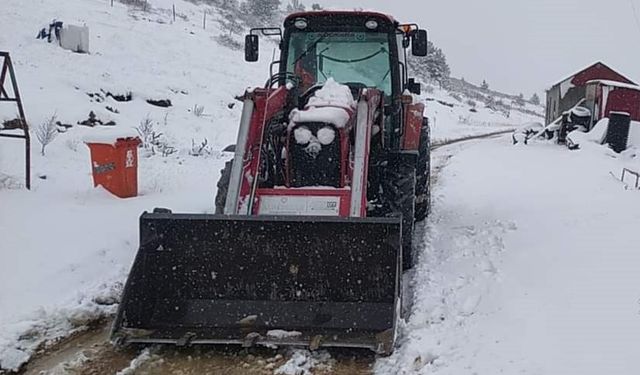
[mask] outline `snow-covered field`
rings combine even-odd
[[[582,150],[573,152],[553,144],[535,142],[528,146],[512,146],[509,136],[499,139],[452,146],[437,151],[436,165],[447,164],[439,174],[434,195],[434,213],[427,224],[426,237],[427,245],[413,279],[415,291],[414,310],[405,328],[401,346],[391,358],[378,361],[376,368],[380,374],[632,374],[640,373],[637,356],[640,345],[640,239],[637,232],[640,221],[640,190],[628,190],[608,172],[620,176],[622,166],[640,167],[636,147],[622,156],[616,155],[604,146],[584,145]]]
[[[226,156],[219,151],[234,141],[241,108],[234,98],[248,86],[261,85],[267,76],[269,58],[274,45],[262,42],[262,63],[244,64],[242,52],[219,45],[214,37],[229,31],[219,29],[214,16],[209,19],[206,31],[201,26],[203,7],[186,2],[150,0],[152,11],[132,10],[117,2],[112,9],[107,0],[41,0],[37,1],[3,0],[0,15],[0,50],[8,50],[12,56],[28,120],[33,129],[55,114],[58,121],[75,126],[57,136],[42,157],[33,133],[33,189],[29,191],[15,187],[22,182],[22,142],[1,137],[0,140],[0,231],[0,368],[15,369],[27,360],[37,346],[45,340],[66,335],[93,320],[113,313],[124,281],[137,248],[138,215],[157,206],[185,212],[212,212],[216,181]],[[120,201],[92,184],[88,149],[82,140],[103,130],[74,124],[87,118],[91,110],[103,121],[116,121],[115,129],[129,132],[146,119],[150,120],[161,144],[173,148],[171,155],[141,149],[139,173],[140,197]],[[531,121],[530,117],[513,114],[509,118],[482,108],[473,113],[462,103],[453,108],[429,100],[427,104],[435,140],[488,132]],[[90,29],[90,55],[75,54],[35,38],[36,32],[55,18],[73,24],[86,24]],[[0,121],[14,117],[16,111],[6,103],[0,106]],[[167,109],[148,105],[147,99],[170,99],[173,105]],[[131,102],[117,102],[105,93],[124,94],[131,91],[133,98]],[[424,96],[448,102],[452,101],[446,92],[438,90]],[[205,139],[208,145],[196,157],[191,146],[201,144]],[[172,22],[169,9],[175,2],[178,14],[176,22]],[[196,106],[205,108],[201,116],[195,114]],[[439,211],[446,201],[438,198]],[[421,282],[419,290],[428,286]],[[418,324],[415,317],[410,324]]]

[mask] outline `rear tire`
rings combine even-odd
[[[385,200],[389,206],[390,212],[402,215],[402,253],[403,271],[412,268],[414,264],[413,262],[412,239],[414,224],[415,198],[416,174],[414,159],[399,157],[394,161],[390,161],[386,169],[386,177],[382,181]]]
[[[416,197],[415,210],[415,221],[419,222],[427,218],[431,210],[431,195],[430,172],[430,153],[431,149],[430,134],[430,128],[428,118],[424,118],[421,133],[418,160],[416,166],[416,182],[415,193]]]
[[[215,214],[223,214],[226,202],[227,194],[230,182],[231,171],[233,164],[233,158],[225,163],[224,167],[221,171],[221,175],[219,180],[217,184],[217,188],[218,188],[215,199]]]

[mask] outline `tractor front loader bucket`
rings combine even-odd
[[[400,305],[401,255],[401,218],[358,218],[206,215],[198,214],[144,213],[140,219],[140,247],[126,285],[112,333],[113,340],[122,343],[171,343],[179,345],[202,344],[283,345],[367,348],[383,354],[392,351]]]

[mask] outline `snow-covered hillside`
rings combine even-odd
[[[475,102],[457,93],[427,85],[422,97],[426,102],[427,106],[426,111],[430,121],[433,141],[439,142],[471,135],[485,134],[491,132],[511,129],[533,122],[543,122],[543,118],[516,110],[506,112],[493,109],[486,106],[481,102]]]
[[[39,146],[33,135],[33,187],[30,192],[19,188],[22,178],[22,142],[0,138],[0,234],[0,368],[15,369],[27,360],[37,346],[45,340],[65,335],[99,317],[112,314],[137,247],[138,217],[143,211],[160,206],[186,212],[212,212],[216,181],[226,157],[220,150],[234,142],[241,108],[234,98],[248,86],[261,85],[267,77],[269,57],[276,44],[262,43],[262,62],[257,64],[244,64],[242,51],[232,50],[217,43],[216,37],[229,31],[219,29],[214,16],[208,22],[206,31],[202,27],[203,7],[185,1],[150,0],[151,10],[143,11],[129,8],[117,2],[111,8],[108,0],[3,0],[0,15],[0,49],[11,52],[28,120],[33,130],[54,115],[59,122],[74,125],[47,146],[45,156],[39,155]],[[87,119],[91,110],[102,122],[115,121],[114,129],[129,132],[144,122],[150,123],[159,139],[154,149],[141,149],[139,173],[140,198],[118,200],[100,188],[93,189],[88,149],[82,140],[100,133],[107,127],[90,128],[76,123]],[[471,112],[469,107],[440,89],[424,95],[436,140],[500,130],[534,120],[530,117],[515,115],[508,117],[484,108]],[[90,54],[76,54],[34,38],[54,18],[69,24],[87,25],[90,29]],[[15,117],[15,110],[6,103],[0,106],[0,121]],[[169,99],[173,105],[167,109],[147,104],[148,100]],[[125,95],[131,91],[132,101],[120,102],[106,94]],[[169,10],[174,3],[178,14],[174,23]],[[206,147],[196,152],[192,149],[206,141]],[[453,107],[441,103],[456,103]]]

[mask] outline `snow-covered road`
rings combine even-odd
[[[449,160],[438,178],[434,194],[434,210],[426,236],[427,244],[414,278],[415,298],[413,312],[408,322],[400,349],[391,357],[377,362],[377,373],[468,374],[640,374],[637,358],[640,342],[640,191],[625,190],[608,172],[620,173],[622,162],[603,147],[587,147],[578,153],[550,144],[535,144],[525,147],[513,147],[507,137],[494,140],[450,146],[436,152],[437,158]]]

